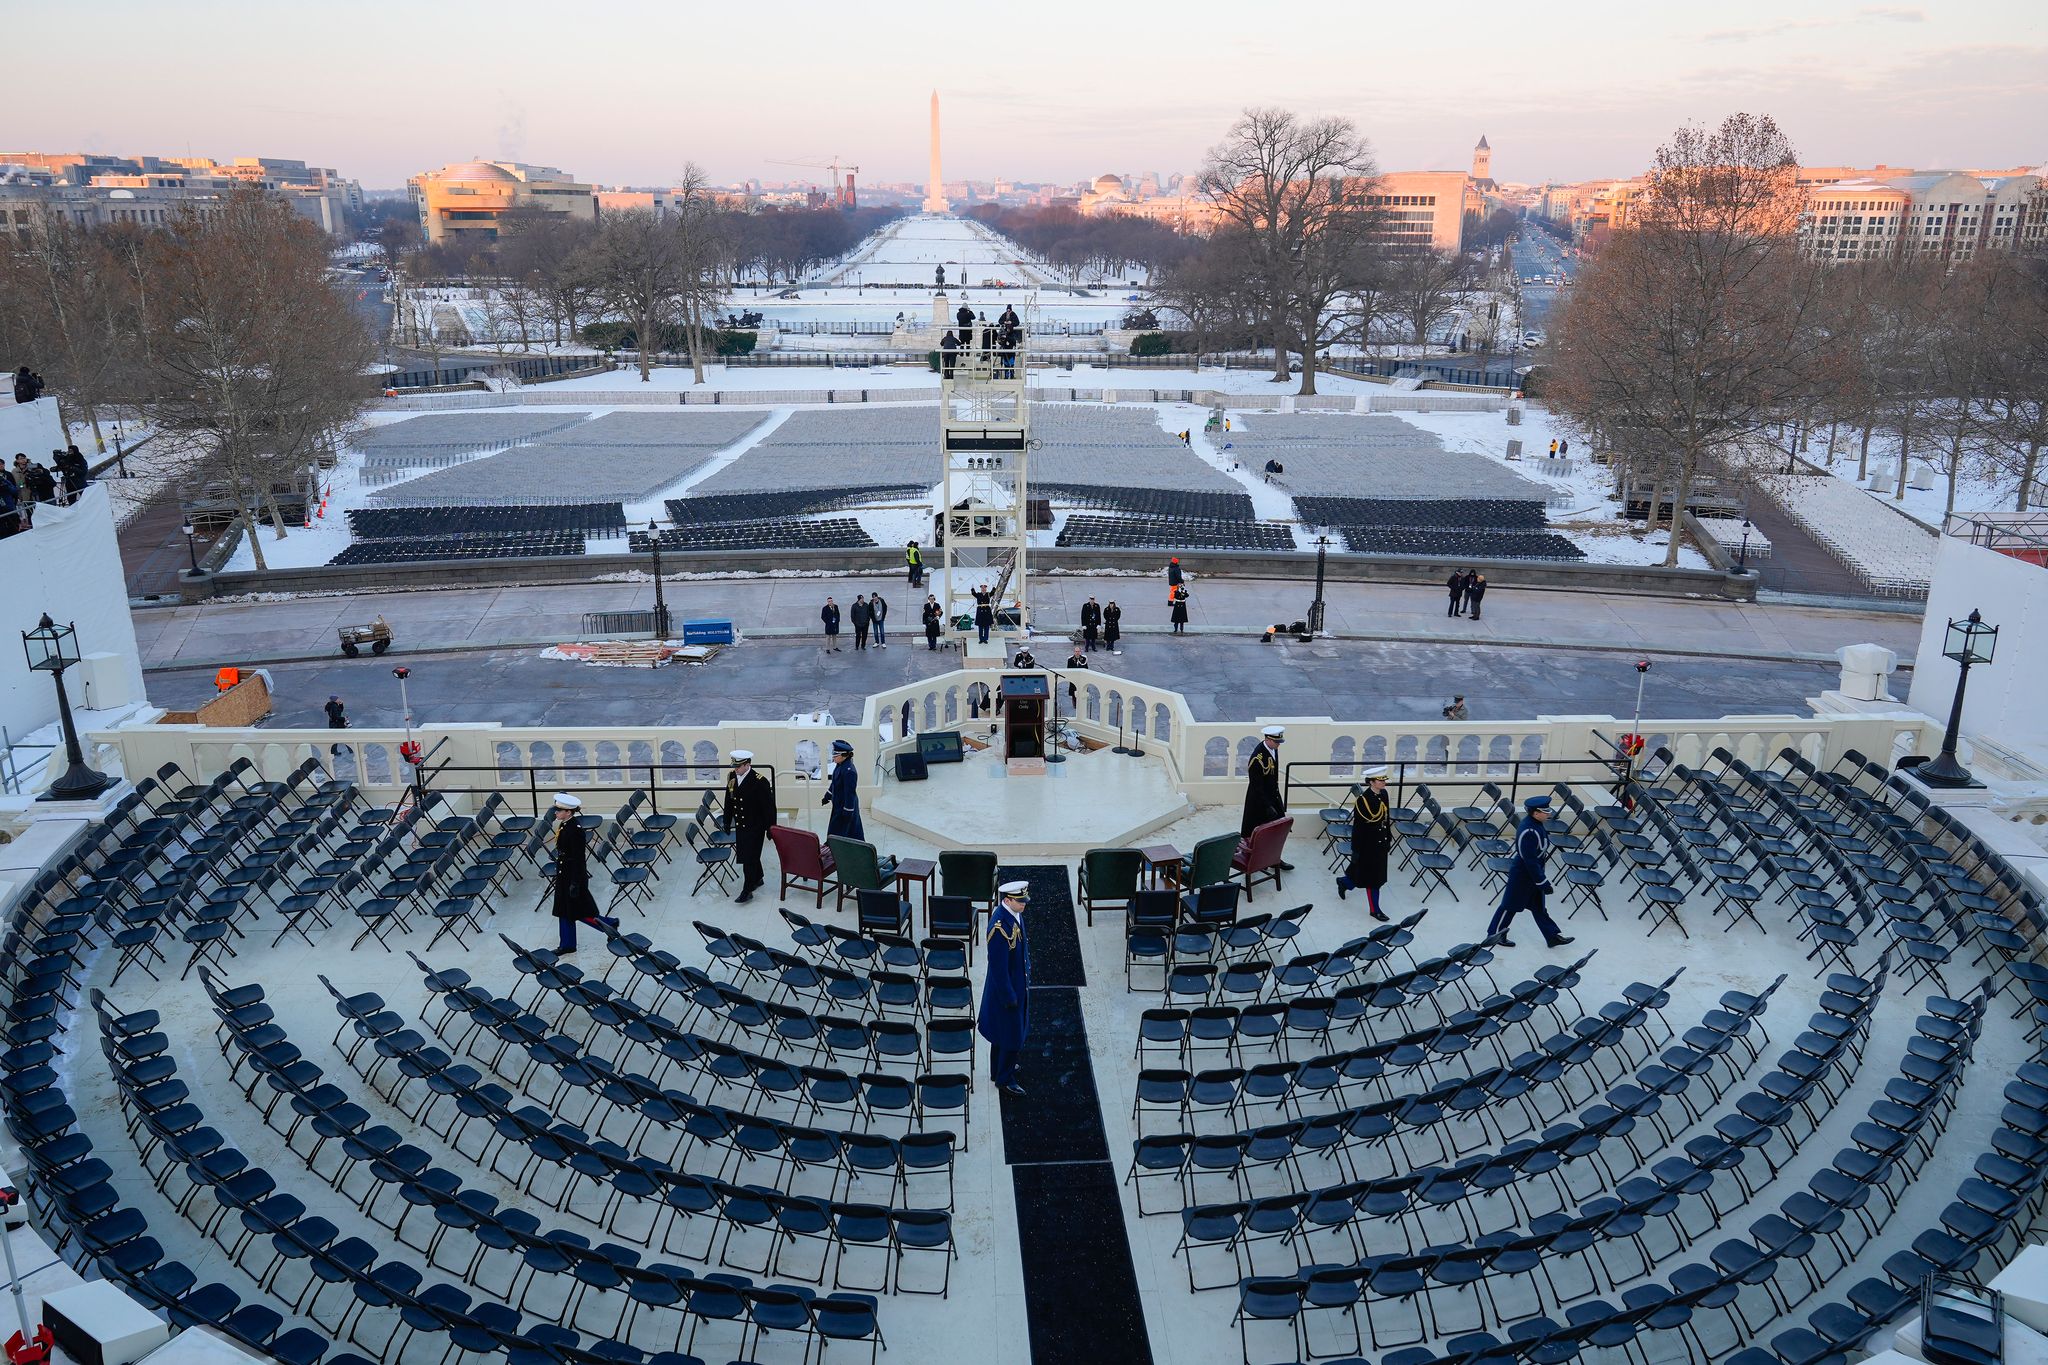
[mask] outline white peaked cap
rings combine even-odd
[[[734,763],[750,762],[754,756],[750,750],[740,749],[732,750],[730,756]]]
[[[1027,881],[1019,880],[1002,884],[998,889],[1001,895],[1016,897],[1028,897],[1029,891],[1029,885]]]
[[[1388,775],[1389,769],[1384,764],[1366,767],[1361,773],[1361,777],[1368,780],[1375,779],[1385,779]]]
[[[558,792],[552,797],[552,804],[557,808],[572,810],[578,810],[582,808],[583,803],[581,799],[573,794]]]
[[[1277,725],[1264,727],[1262,734],[1267,737],[1278,738],[1284,738],[1285,732],[1285,727]]]

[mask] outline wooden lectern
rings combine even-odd
[[[1012,775],[1043,775],[1045,771],[1047,705],[1050,698],[1050,681],[1046,674],[1004,674],[1000,683],[1003,702],[1004,752],[1007,769]]]

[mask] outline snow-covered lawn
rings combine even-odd
[[[1861,431],[1837,427],[1831,459],[1826,431],[1813,431],[1801,456],[1813,465],[1853,485],[1931,529],[1939,532],[1949,505],[1947,437],[1934,435],[1916,437],[1908,464],[1908,485],[1901,496],[1897,487],[1899,439],[1896,432],[1872,432],[1865,477],[1859,479]],[[1959,513],[2015,510],[2018,477],[2009,453],[1975,441],[1966,447],[1954,494],[1954,510]],[[2048,497],[2048,460],[2043,460],[2029,506],[2040,506]]]
[[[1661,564],[1664,538],[1641,539],[1621,517],[1606,470],[1582,458],[1567,470],[1552,469],[1540,458],[1562,431],[1540,405],[1524,404],[1519,423],[1509,426],[1506,412],[1384,414],[1370,420],[1397,419],[1440,441],[1446,450],[1485,458],[1542,488],[1551,523],[1597,563]],[[859,388],[927,391],[936,403],[938,378],[925,370],[901,367],[868,370],[816,367],[729,370],[713,365],[706,374],[712,386],[740,400],[720,407],[759,411],[767,418],[670,485],[625,507],[630,525],[665,519],[665,500],[688,495],[773,436],[799,410],[829,422],[833,407],[796,408],[775,399],[781,394]],[[374,491],[383,503],[403,506],[402,482],[364,486],[361,455],[351,449],[326,479],[327,511],[312,531],[291,530],[282,543],[265,535],[266,560],[276,566],[322,565],[347,545],[346,511],[368,504]],[[1083,366],[1071,371],[1034,372],[1034,388],[1120,391],[1120,395],[1202,389],[1262,397],[1280,389],[1263,370],[1153,370]],[[1189,454],[1246,493],[1260,521],[1292,524],[1296,518],[1292,495],[1222,448],[1223,437],[1204,431],[1208,408],[1170,400],[1119,408],[1150,410],[1161,432],[1193,432]],[[824,514],[857,519],[877,542],[886,546],[929,537],[929,515],[920,508],[855,508]],[[551,385],[550,390],[591,394],[585,418],[647,409],[605,404],[605,395],[633,390],[634,372],[617,371]],[[1324,376],[1318,384],[1331,394],[1386,393],[1384,386],[1342,376]],[[657,368],[651,388],[673,392],[691,387],[688,368]],[[365,419],[373,427],[417,417],[416,413],[380,411]],[[1081,420],[1099,404],[1058,404],[1065,422]],[[1687,545],[1678,556],[1682,567],[1707,568],[1705,557]],[[1033,534],[1034,543],[1052,544],[1065,517],[1061,508],[1050,531]],[[617,539],[589,541],[588,551],[599,554],[623,547]],[[230,567],[253,567],[246,544]],[[916,411],[934,416],[920,403],[900,411],[914,425]],[[1233,423],[1258,422],[1259,412],[1235,413]],[[1520,440],[1522,458],[1509,460],[1509,441]],[[533,413],[532,407],[466,411]],[[1445,487],[1441,496],[1460,496],[1458,487]],[[1341,412],[1318,420],[1347,421]],[[1297,524],[1297,545],[1307,544]]]

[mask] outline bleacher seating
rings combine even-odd
[[[1541,531],[1546,527],[1545,503],[1539,499],[1460,498],[1416,498],[1412,499],[1303,496],[1295,498],[1296,511],[1305,524],[1315,526]]]
[[[514,506],[463,507],[459,506],[389,507],[355,509],[348,512],[349,528],[356,541],[423,539],[450,535],[558,532],[605,536],[624,532],[623,506],[618,501]]]
[[[765,420],[760,412],[693,412],[621,413],[567,423],[512,449],[410,478],[375,495],[379,506],[486,505],[587,502],[606,498],[635,503],[677,483]],[[658,425],[621,424],[617,418],[654,419]]]
[[[1295,540],[1289,527],[1252,521],[1231,521],[1181,517],[1114,517],[1074,514],[1068,516],[1055,542],[1060,547],[1170,546],[1192,549],[1294,550]]]
[[[798,488],[759,492],[711,494],[667,500],[665,506],[671,523],[678,529],[707,524],[732,523],[801,517],[838,510],[863,502],[896,501],[925,496],[929,485],[906,484],[871,488]]]
[[[1379,414],[1240,413],[1231,432],[1209,434],[1225,455],[1254,471],[1264,469],[1269,459],[1279,461],[1285,472],[1277,478],[1295,496],[1435,499],[1451,492],[1467,498],[1541,500],[1543,489],[1490,456],[1447,446],[1443,438],[1401,418]]]
[[[585,554],[585,538],[581,532],[561,531],[495,533],[456,533],[421,539],[357,541],[327,561],[332,565],[372,564],[461,559],[521,558]]]
[[[1343,537],[1347,546],[1353,553],[1441,557],[1460,560],[1513,559],[1579,560],[1585,558],[1584,551],[1566,537],[1556,533],[1483,530],[1465,531],[1340,525],[1335,528]]]
[[[1257,513],[1250,497],[1246,493],[1172,487],[1146,487],[1102,483],[1096,484],[1042,480],[1034,476],[1031,485],[1032,493],[1049,497],[1059,506],[1116,511],[1143,516],[1246,522],[1257,521]]]
[[[659,531],[660,544],[664,550],[828,549],[873,547],[877,543],[853,518],[822,518],[816,519],[776,518],[759,521],[703,524]],[[628,536],[629,549],[636,554],[648,551],[652,537],[645,531],[633,531]]]

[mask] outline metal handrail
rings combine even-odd
[[[1596,768],[1602,775],[1613,775],[1613,764],[1594,755],[1584,759],[1553,758],[1490,760],[1482,758],[1473,762],[1481,770],[1468,775],[1451,772],[1423,777],[1424,770],[1453,768],[1460,761],[1448,755],[1441,759],[1386,759],[1377,764],[1360,758],[1342,762],[1331,760],[1300,760],[1287,762],[1283,768],[1283,800],[1291,807],[1295,788],[1320,793],[1336,789],[1348,792],[1364,780],[1356,777],[1317,782],[1295,779],[1294,769],[1356,769],[1374,766],[1387,766],[1396,805],[1403,803],[1413,769],[1417,774],[1414,786],[1465,786],[1502,785],[1499,769],[1506,766],[1506,794],[1511,805],[1519,802],[1519,786],[1527,779],[1532,787],[1554,784],[1524,777],[1524,769],[1535,770],[1536,775],[1559,768]]]
[[[421,770],[422,788],[445,797],[455,795],[482,798],[492,794],[505,795],[509,784],[503,780],[509,774],[523,774],[531,814],[538,815],[545,806],[541,795],[542,787],[560,787],[578,794],[646,791],[651,814],[662,814],[659,803],[662,793],[700,795],[706,792],[724,793],[724,778],[710,784],[660,782],[658,774],[669,772],[693,772],[710,768],[727,774],[736,766],[728,762],[640,763],[599,763],[592,761],[578,765],[576,771],[616,772],[623,778],[646,773],[647,781],[564,781],[561,776],[570,769],[564,762],[551,765],[474,764],[462,765],[447,763]],[[480,785],[449,785],[440,780],[445,773],[478,773],[491,775],[496,780]],[[774,782],[777,774],[773,765],[755,764],[755,768]],[[539,783],[538,773],[544,771],[555,775],[547,784]]]

